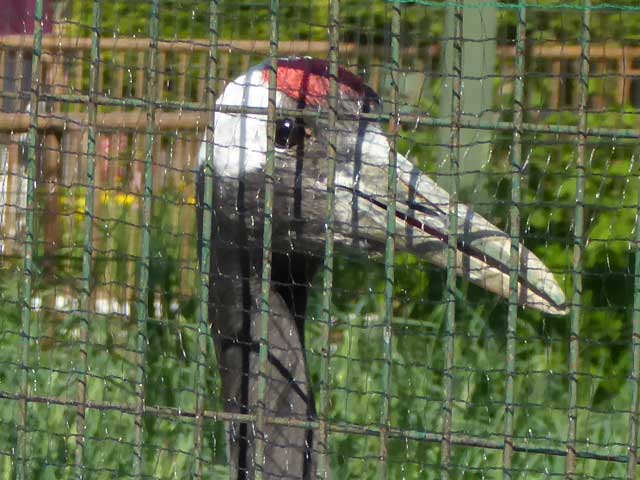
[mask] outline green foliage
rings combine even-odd
[[[159,0],[159,37],[165,39],[179,38],[183,39],[206,38],[210,35],[209,28],[210,2],[203,0]],[[269,3],[252,0],[223,0],[218,2],[220,25],[219,34],[221,38],[235,39],[269,40]],[[294,39],[314,39],[323,38],[327,21],[327,8],[324,2],[313,1],[285,0],[280,2],[279,18],[282,26],[280,32],[284,37]],[[104,36],[148,36],[151,11],[151,1],[119,1],[104,2],[101,27]],[[85,29],[93,25],[92,0],[71,0],[72,18],[76,24],[74,28]],[[314,20],[311,24],[308,19]]]
[[[368,3],[357,0],[343,0],[341,4],[341,36],[343,41],[358,41],[382,46],[389,38],[389,5],[385,2]],[[202,0],[159,0],[159,34],[161,39],[203,39],[209,36],[210,1]],[[257,2],[253,0],[222,0],[218,2],[219,18],[219,37],[225,39],[269,40],[269,2]],[[284,40],[326,40],[326,26],[328,22],[328,6],[325,0],[280,0],[278,17],[280,38]],[[149,22],[151,11],[151,2],[117,0],[102,3],[102,36],[127,36],[144,37],[149,35]],[[407,14],[403,16],[401,28],[405,35],[426,44],[433,43],[434,39],[442,36],[442,12],[433,12],[421,7],[407,7]],[[71,15],[70,34],[88,35],[93,22],[92,0],[69,0]]]

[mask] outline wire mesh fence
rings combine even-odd
[[[228,478],[637,478],[640,365],[639,201],[637,151],[640,92],[640,8],[632,1],[365,1],[83,0],[0,2],[0,83],[0,470],[2,478]]]

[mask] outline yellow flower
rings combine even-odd
[[[135,196],[127,193],[117,193],[115,199],[117,204],[130,206],[131,205],[136,201]]]

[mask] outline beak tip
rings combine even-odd
[[[528,301],[524,301],[525,305],[540,311],[546,314],[557,316],[565,316],[569,313],[570,309],[564,293],[557,283],[553,279],[553,283],[550,284],[550,288],[544,288],[545,298],[543,299],[539,297],[535,299],[531,299]]]
[[[523,282],[520,286],[520,298],[523,305],[540,311],[546,314],[557,316],[563,316],[568,314],[570,310],[565,294],[553,274],[539,259],[529,252],[527,252],[527,267],[525,267],[524,274],[522,278]]]
[[[562,304],[549,307],[545,310],[545,313],[555,316],[567,316],[570,310],[567,304],[566,303],[562,303]]]

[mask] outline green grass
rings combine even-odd
[[[395,428],[436,433],[442,430],[443,309],[440,299],[444,275],[411,257],[400,257],[393,334],[391,425]],[[382,396],[382,359],[383,271],[377,262],[337,260],[334,320],[331,339],[330,418],[334,422],[378,426]],[[463,285],[458,309],[454,378],[454,432],[500,443],[503,433],[505,386],[505,304],[470,286]],[[517,445],[563,449],[566,436],[568,395],[566,319],[543,319],[535,313],[523,312],[518,328],[515,435]],[[195,410],[195,361],[197,357],[193,299],[171,299],[179,268],[165,249],[171,242],[154,243],[153,290],[164,294],[166,317],[150,320],[148,327],[146,405]],[[624,456],[626,450],[630,391],[628,342],[596,344],[605,332],[586,332],[583,347],[579,425],[580,449]],[[34,312],[29,367],[31,395],[75,400],[80,368],[79,313],[45,308],[56,287],[39,281],[36,295],[44,300],[42,308]],[[88,399],[133,407],[136,401],[133,380],[136,376],[136,325],[130,316],[93,314],[90,326]],[[28,443],[31,478],[72,478],[75,447],[75,408],[39,403],[29,405]],[[133,472],[134,415],[113,411],[88,410],[85,470],[97,478],[124,478]],[[144,416],[145,473],[154,478],[184,477],[193,469],[194,424],[189,418]],[[4,264],[0,321],[3,347],[0,351],[0,389],[15,393],[20,391],[20,313],[14,286],[21,276],[15,265]],[[378,438],[334,433],[330,440],[334,478],[377,478]],[[439,444],[395,439],[389,442],[390,478],[438,478]],[[501,469],[501,450],[456,446],[453,451],[456,478],[482,478]],[[0,413],[3,478],[12,478],[19,402],[6,400]],[[225,441],[222,423],[207,423],[204,463],[208,478],[225,478]],[[516,453],[513,466],[534,479],[563,472],[563,457]],[[307,336],[312,375],[317,385],[321,350],[320,292],[315,291],[311,301]],[[612,462],[579,461],[580,471],[588,478],[623,477],[626,465]],[[215,387],[215,360],[211,354],[207,386]],[[215,392],[210,390],[206,408],[220,407]]]
[[[636,146],[627,142],[590,139],[587,147],[586,228],[589,241],[586,248],[579,379],[578,450],[623,457],[627,452],[631,398],[631,318],[634,295],[634,227],[638,196]],[[79,299],[83,235],[84,188],[58,188],[61,208],[59,217],[51,218],[39,210],[33,297],[39,299],[39,307],[32,312],[28,365],[22,365],[21,302],[22,259],[0,257],[0,391],[13,395],[21,391],[21,373],[26,367],[31,395],[75,401],[82,368],[80,343],[81,315],[76,305],[56,305],[56,298]],[[152,220],[148,341],[145,356],[145,405],[191,411],[195,408],[197,346],[196,342],[197,260],[191,165],[171,166],[156,185]],[[88,399],[130,408],[136,406],[137,280],[141,251],[140,198],[126,191],[125,182],[110,181],[96,196],[91,293],[103,310],[91,312],[88,345]],[[389,422],[393,428],[436,434],[442,431],[445,308],[443,302],[445,273],[410,255],[397,255]],[[384,279],[380,258],[336,258],[332,318],[329,421],[378,428],[382,407]],[[506,374],[506,302],[459,281],[454,347],[453,432],[497,444],[503,442]],[[521,448],[566,449],[569,396],[569,318],[546,317],[531,311],[520,311],[517,330],[514,441]],[[526,170],[523,178],[522,231],[525,243],[552,268],[570,298],[575,187],[575,138],[527,133],[522,138]],[[32,402],[28,422],[29,467],[32,478],[72,478],[75,452],[76,410],[71,406]],[[92,478],[125,478],[133,473],[134,416],[124,411],[88,410],[84,467]],[[187,417],[144,416],[144,473],[152,478],[184,478],[194,469],[194,422]],[[330,440],[332,473],[336,479],[378,478],[379,438],[334,432]],[[493,222],[506,230],[511,184],[509,155],[511,134],[494,133],[491,156],[483,171],[491,205],[480,206]],[[419,440],[391,439],[388,446],[390,478],[440,478],[440,445]],[[453,478],[492,478],[501,475],[502,450],[458,445],[453,448]],[[20,403],[3,399],[0,419],[0,478],[14,478]],[[401,132],[400,151],[409,151],[430,174],[438,169],[438,130],[417,126]],[[551,478],[564,475],[564,456],[521,451],[513,456],[516,478]],[[206,478],[226,478],[226,449],[223,423],[207,422],[203,455]],[[316,288],[311,295],[306,336],[312,380],[318,386],[322,339],[320,290]],[[627,469],[625,463],[579,459],[578,472],[582,478],[623,478]],[[206,409],[220,409],[214,353],[209,350]],[[589,125],[634,128],[634,119],[612,113],[591,119]],[[58,245],[45,249],[42,242],[47,221],[59,225]],[[561,113],[539,120],[552,124],[576,124],[575,115]],[[131,164],[133,151],[109,162]],[[460,198],[472,204],[476,191],[464,191]],[[42,208],[49,196],[44,190],[37,196]],[[162,138],[163,147],[171,149],[171,139]],[[431,102],[419,108],[433,113]]]

